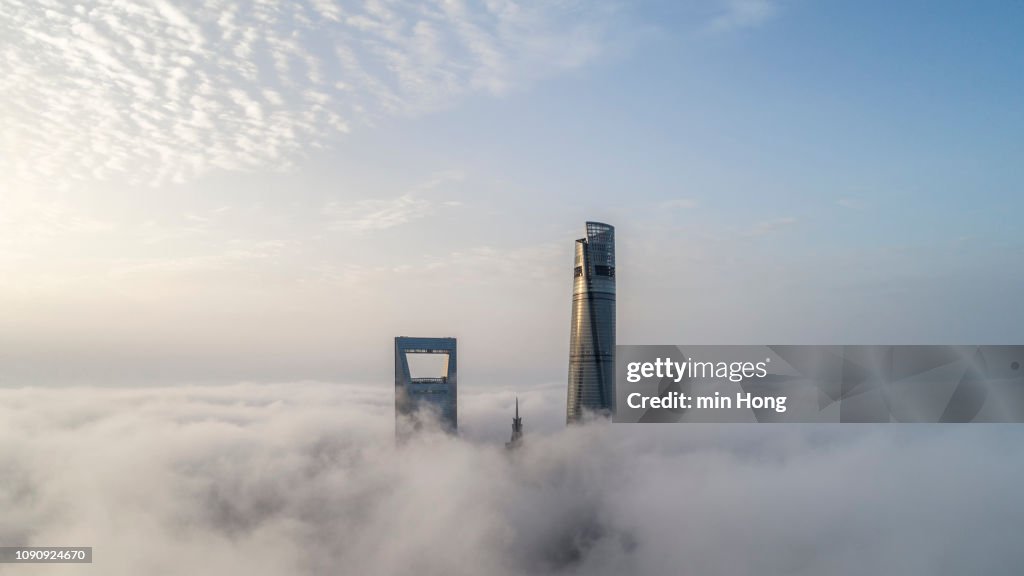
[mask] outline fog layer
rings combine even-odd
[[[616,425],[601,422],[565,430],[555,423],[564,406],[558,388],[534,390],[521,395],[527,434],[523,449],[510,453],[504,449],[514,396],[500,392],[467,394],[460,408],[464,434],[458,438],[429,433],[396,448],[390,388],[303,382],[298,384],[128,389],[0,389],[0,545],[94,546],[93,565],[0,565],[0,574],[230,574],[263,575],[320,574],[426,575],[535,574],[1012,574],[1024,563],[1023,430],[1010,426],[954,426]]]

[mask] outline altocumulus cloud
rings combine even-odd
[[[92,566],[0,566],[4,574],[410,574],[916,574],[1013,574],[1024,560],[1020,547],[1024,501],[1019,497],[1024,451],[1018,429],[995,427],[743,427],[593,425],[530,435],[525,448],[511,455],[480,431],[463,440],[428,433],[406,447],[394,447],[390,391],[385,387],[307,384],[127,389],[5,389],[0,398],[0,542],[42,545],[92,545],[97,559]],[[508,395],[481,393],[469,397],[467,421],[508,423]],[[552,394],[528,392],[528,403]]]
[[[0,172],[25,186],[37,182],[64,185],[75,180],[123,176],[136,184],[183,181],[213,169],[285,167],[307,147],[321,145],[359,125],[371,125],[381,117],[422,113],[444,107],[469,92],[500,94],[559,71],[584,65],[599,53],[614,11],[600,5],[566,2],[525,5],[503,0],[483,3],[374,1],[362,5],[323,0],[283,2],[264,0],[143,1],[137,0],[4,0],[0,32]]]

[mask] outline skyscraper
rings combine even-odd
[[[422,424],[420,411],[425,408],[434,411],[443,429],[454,434],[457,430],[457,343],[455,338],[435,338],[395,337],[395,399],[396,431],[401,438],[404,430],[419,428]],[[438,354],[447,356],[445,373],[438,377],[412,377],[408,359],[409,354]]]
[[[614,411],[615,304],[616,300],[614,227],[603,223],[586,222],[586,237],[576,240],[569,368],[566,419],[568,424],[579,421],[587,410],[607,415]]]
[[[515,414],[512,425],[512,433],[510,441],[506,443],[506,449],[513,449],[517,448],[522,444],[523,432],[522,418],[519,416],[518,399],[517,396],[516,403]]]

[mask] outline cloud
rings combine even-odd
[[[332,200],[325,205],[322,211],[328,220],[327,227],[332,230],[359,234],[390,229],[429,216],[439,205],[449,208],[461,205],[459,201],[441,201],[429,200],[424,197],[447,184],[461,182],[465,176],[461,171],[455,170],[438,171],[403,195],[388,199],[366,199],[351,201]]]
[[[1024,453],[1018,429],[998,427],[630,426],[601,424],[537,433],[538,412],[556,415],[560,406],[536,406],[548,393],[525,391],[523,406],[528,441],[522,450],[508,455],[500,444],[508,432],[513,395],[507,391],[467,393],[459,416],[490,427],[467,430],[463,439],[428,434],[403,447],[394,446],[391,387],[296,383],[221,387],[0,389],[0,540],[9,544],[94,546],[95,563],[73,573],[113,576],[143,574],[158,566],[166,574],[495,574],[579,574],[754,573],[808,575],[1011,573],[1021,564],[1019,484]]]
[[[766,220],[758,223],[748,230],[745,235],[753,237],[758,237],[773,234],[792,227],[798,224],[798,219],[794,217],[783,217],[770,220]]]
[[[861,210],[866,207],[866,203],[862,200],[858,198],[852,197],[844,197],[837,200],[836,204],[841,207],[853,210]]]
[[[433,205],[428,201],[410,194],[404,194],[396,198],[384,200],[367,199],[345,204],[333,201],[325,205],[324,214],[333,220],[328,227],[334,230],[362,233],[389,229],[424,217],[433,210]]]
[[[243,268],[250,267],[254,261],[265,260],[277,256],[286,244],[280,241],[258,241],[239,246],[227,246],[215,252],[201,255],[165,257],[126,258],[114,261],[107,273],[113,281],[125,281],[140,277],[165,280],[170,276],[184,275],[203,272],[222,272],[235,268]]]
[[[778,10],[778,6],[774,0],[724,0],[721,12],[712,19],[707,26],[708,33],[724,33],[761,26],[775,16]]]
[[[0,213],[0,271],[24,271],[26,262],[39,263],[39,247],[61,242],[65,246],[81,242],[83,238],[109,237],[119,232],[117,225],[113,222],[76,209],[66,202],[50,200],[17,200],[13,198],[5,198],[0,192],[0,204],[4,205]],[[17,275],[12,273],[6,275],[13,278]],[[6,284],[0,279],[0,285]]]
[[[564,268],[565,247],[551,244],[537,244],[511,248],[496,248],[488,244],[425,257],[420,261],[392,266],[361,266],[347,265],[339,267],[324,265],[316,270],[325,281],[353,288],[360,283],[379,293],[385,285],[410,284],[423,288],[429,286],[448,286],[451,281],[461,286],[517,286],[518,291],[522,284],[548,286]]]
[[[381,1],[349,6],[328,0],[295,1],[285,5],[270,0],[185,2],[125,0],[90,0],[79,3],[8,1],[0,25],[0,102],[0,173],[23,185],[67,186],[71,181],[122,178],[138,183],[182,182],[212,170],[243,170],[259,167],[286,168],[309,148],[327,143],[357,126],[367,126],[386,116],[420,114],[443,108],[470,93],[502,94],[566,69],[585,65],[598,54],[611,18],[609,10],[582,9],[571,2],[529,7],[506,1],[483,3]]]
[[[696,208],[699,204],[697,200],[690,198],[678,198],[663,202],[660,208],[667,209],[689,209]]]

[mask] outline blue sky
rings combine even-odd
[[[0,341],[7,351],[0,384],[317,379],[387,382],[392,335],[458,335],[465,377],[504,387],[561,381],[566,368],[572,242],[588,218],[613,222],[619,230],[619,338],[626,343],[1014,343],[1020,341],[1021,227],[1024,144],[1022,4],[780,2],[749,0],[678,3],[438,4],[299,2],[289,4],[84,2],[79,4],[11,1],[0,44]]]

